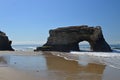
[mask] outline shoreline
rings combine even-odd
[[[90,62],[86,65],[87,64],[83,64],[82,60],[83,61],[86,60],[91,61],[89,60],[95,61],[97,60],[100,61],[100,59],[96,58],[93,60],[94,56],[95,55],[90,56],[90,55],[86,57],[85,56],[83,57],[82,55],[74,54],[59,52],[39,51],[41,52],[25,51],[0,51],[0,56],[2,56],[6,58],[8,58],[8,62],[3,64],[4,63],[0,63],[0,65],[6,65],[4,66],[0,66],[0,74],[2,74],[0,78],[0,79],[5,80],[7,79],[12,80],[77,80],[81,79],[88,80],[119,80],[120,76],[119,77],[120,71],[120,70],[107,65],[102,64],[97,62],[91,63]],[[79,59],[79,61],[75,61],[74,59]],[[102,58],[101,56],[100,58]],[[82,62],[82,64],[80,63]]]

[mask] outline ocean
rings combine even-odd
[[[15,50],[22,51],[33,51],[35,49],[37,49],[35,48],[43,45],[35,44],[21,44],[19,45],[12,45],[12,46]],[[80,45],[80,49],[83,51],[89,51],[90,50],[90,46],[85,44],[81,44],[83,45]],[[113,44],[111,45],[110,45],[113,50],[115,50],[119,51],[120,49],[120,44]]]
[[[13,49],[15,49],[15,51],[33,51],[37,48],[36,47],[42,46],[43,45],[35,44],[21,44],[19,45],[12,45]]]

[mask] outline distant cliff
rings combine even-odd
[[[43,47],[39,47],[35,50],[38,51],[40,50],[45,51],[68,51],[66,52],[73,51],[80,51],[79,47],[78,43],[79,45],[79,42],[85,41],[89,42],[92,51],[103,52],[110,52],[112,51],[110,47],[105,40],[103,36],[102,31],[100,26],[94,27],[89,27],[85,25],[81,26],[73,26],[65,27],[54,29],[49,31],[50,36],[48,38],[47,43],[42,46]]]
[[[6,34],[4,32],[0,31],[0,49],[1,51],[6,50],[14,51],[12,50],[15,50],[11,47],[12,41],[11,42],[8,38],[8,36],[6,36]]]

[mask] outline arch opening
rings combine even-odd
[[[82,51],[86,51],[87,52],[92,51],[90,43],[87,41],[81,41],[83,42],[79,42],[79,50]]]

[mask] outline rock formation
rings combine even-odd
[[[15,50],[11,47],[12,41],[9,41],[9,40],[5,33],[1,31],[0,32],[0,50],[4,51],[2,50],[8,50],[12,51]]]
[[[65,27],[54,29],[49,31],[50,37],[49,35],[47,43],[42,46],[43,47],[39,47],[35,50],[38,51],[40,50],[45,51],[63,51],[67,52],[72,51],[80,51],[79,46],[79,42],[85,41],[89,42],[92,51],[103,52],[110,52],[112,51],[110,47],[105,40],[103,36],[102,31],[100,26],[94,27],[89,27],[85,25],[81,26],[75,26]]]

